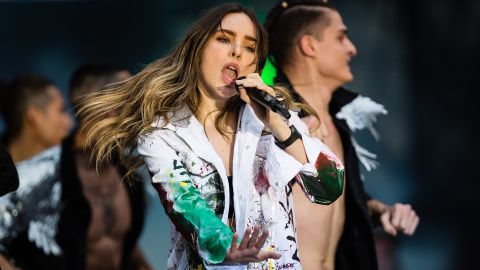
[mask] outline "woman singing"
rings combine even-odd
[[[308,129],[293,110],[291,119],[286,119],[250,99],[246,92],[254,88],[279,98],[290,109],[299,109],[282,87],[271,88],[263,83],[258,73],[266,58],[268,46],[266,34],[253,12],[237,4],[226,4],[210,10],[200,17],[177,47],[165,57],[155,61],[122,85],[85,98],[80,112],[92,127],[89,138],[95,153],[97,164],[109,159],[113,152],[128,153],[121,160],[131,165],[132,172],[139,164],[139,157],[133,153],[137,150],[142,160],[146,163],[167,214],[172,221],[172,238],[168,269],[301,269],[297,251],[290,181],[297,181],[313,203],[329,204],[341,195],[343,186],[343,166],[329,149],[317,139],[310,138]]]

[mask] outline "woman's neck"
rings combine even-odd
[[[218,134],[222,138],[230,142],[231,143],[236,129],[237,123],[237,119],[238,115],[235,113],[227,112],[225,107],[226,103],[215,102],[207,103],[209,102],[200,103],[199,108],[195,116],[200,123],[203,127],[206,135],[209,139],[215,141],[214,134]],[[227,117],[220,120],[221,121],[217,124],[218,117]],[[225,114],[227,115],[220,115]]]
[[[224,101],[214,100],[203,96],[198,106],[198,109],[195,115],[198,121],[204,126],[214,124],[217,117],[224,110],[226,103],[226,101]]]

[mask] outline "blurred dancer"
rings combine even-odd
[[[144,186],[140,179],[136,179],[129,184],[122,180],[127,170],[113,162],[97,168],[91,163],[91,149],[85,147],[85,137],[89,131],[89,127],[84,126],[84,119],[77,117],[79,127],[62,143],[62,171],[65,193],[69,195],[70,206],[64,210],[62,217],[61,224],[64,231],[60,231],[60,237],[67,261],[67,269],[150,269],[137,243],[143,227],[145,210]],[[131,78],[129,71],[123,68],[105,64],[94,63],[81,66],[73,73],[70,82],[70,96],[72,104],[75,108],[80,97],[96,92],[107,85],[121,82]],[[115,110],[110,113],[115,115]]]
[[[61,188],[58,166],[60,154],[58,143],[68,134],[71,127],[71,118],[65,110],[64,100],[58,88],[50,81],[43,77],[35,75],[17,76],[6,88],[2,96],[2,113],[6,126],[6,131],[3,138],[17,168],[19,179],[19,187],[17,191],[8,194],[0,199],[0,266],[4,269],[12,269],[13,265],[20,266],[24,263],[32,263],[33,267],[24,269],[38,269],[42,264],[35,264],[37,256],[44,256],[57,259],[60,252],[59,247],[55,240],[55,234],[59,217]]]
[[[6,127],[6,131],[3,138],[12,158],[15,163],[31,158],[36,154],[53,146],[58,145],[67,136],[72,124],[71,119],[66,110],[64,99],[59,89],[49,80],[43,77],[35,75],[23,75],[15,78],[8,86],[2,97],[2,114]]]

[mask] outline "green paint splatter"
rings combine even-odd
[[[318,175],[316,177],[300,174],[305,190],[311,197],[315,203],[320,204],[327,205],[332,203],[342,195],[344,182],[344,168],[337,169],[335,162],[326,158],[320,156],[319,158],[325,158],[325,159],[317,169]]]

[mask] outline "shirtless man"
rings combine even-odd
[[[143,225],[144,203],[142,183],[133,183],[131,187],[121,180],[126,171],[113,164],[107,164],[98,169],[98,175],[94,165],[92,165],[90,151],[85,150],[85,135],[88,131],[88,127],[83,127],[71,135],[63,144],[63,156],[66,163],[73,161],[75,169],[63,171],[72,182],[78,179],[84,193],[76,195],[81,199],[80,209],[72,208],[72,215],[64,214],[72,221],[77,220],[81,222],[89,221],[86,233],[86,242],[80,240],[71,247],[85,254],[84,263],[86,269],[98,270],[105,269],[150,269],[136,242],[140,234]],[[72,76],[70,83],[70,97],[74,106],[78,103],[79,97],[97,91],[105,85],[119,82],[129,79],[130,75],[127,70],[101,64],[88,64],[77,69]],[[71,252],[67,261],[74,262],[78,256],[78,252]],[[82,210],[81,213],[90,213],[82,217],[78,218],[77,210]],[[69,246],[70,238],[66,237],[65,244]],[[78,118],[80,127],[83,119]]]
[[[346,106],[352,106],[367,99],[340,87],[354,79],[348,63],[356,54],[356,49],[347,36],[347,30],[338,11],[325,1],[281,1],[269,14],[266,24],[270,37],[271,53],[278,71],[277,81],[289,85],[299,100],[308,103],[317,113],[321,123],[312,134],[325,142],[346,166],[346,177],[344,194],[330,206],[311,204],[305,199],[301,189],[297,184],[293,186],[297,232],[299,244],[299,254],[303,268],[308,270],[359,269],[378,269],[373,234],[372,217],[378,218],[386,233],[396,235],[398,231],[408,235],[413,235],[419,220],[409,204],[397,204],[390,206],[368,196],[365,192],[359,170],[359,160],[350,136],[350,129],[345,120],[340,118],[336,113]],[[368,99],[373,107],[380,107]],[[308,122],[316,122],[311,117]],[[383,108],[377,112],[382,113]]]

